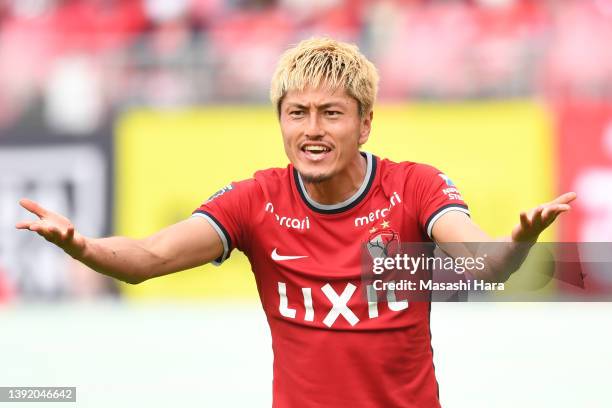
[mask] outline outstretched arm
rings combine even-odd
[[[22,221],[16,224],[16,228],[35,232],[50,242],[58,246],[71,256],[98,272],[129,283],[135,284],[151,278],[168,274],[207,263],[219,257],[223,252],[222,242],[217,233],[206,220],[200,217],[193,217],[170,226],[144,239],[133,239],[119,236],[95,239],[86,237],[78,233],[69,219],[42,207],[32,200],[23,199],[19,202],[24,208],[37,216],[38,220]]]
[[[507,280],[512,273],[518,269],[527,255],[531,247],[537,240],[540,234],[555,221],[559,215],[571,209],[570,203],[576,199],[576,193],[568,192],[547,203],[541,205],[529,211],[520,213],[519,222],[513,229],[510,236],[494,240],[471,220],[466,214],[459,212],[451,212],[447,213],[437,220],[432,229],[433,237],[437,244],[455,243],[480,242],[484,243],[493,241],[506,242],[508,245],[488,245],[487,250],[494,250],[495,254],[488,254],[491,262],[491,267],[487,269],[487,275],[478,277],[491,281],[499,282]],[[456,246],[446,246],[456,252]]]

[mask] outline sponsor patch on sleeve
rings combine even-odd
[[[454,187],[455,186],[451,179],[449,177],[442,173],[439,173],[438,176],[444,180],[447,186],[452,187]]]
[[[442,192],[451,200],[459,200],[463,201],[463,199],[461,195],[457,189],[455,185],[449,177],[442,173],[439,173],[438,176],[443,179],[447,187],[442,189]]]
[[[233,189],[234,188],[232,184],[230,183],[221,189],[216,192],[208,198],[207,202],[209,202],[220,196]]]

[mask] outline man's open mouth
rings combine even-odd
[[[314,154],[320,154],[328,152],[331,150],[329,147],[321,145],[307,145],[302,147],[302,151]]]
[[[307,143],[309,144],[304,144],[301,148],[303,155],[307,160],[317,162],[315,161],[320,161],[324,159],[332,150],[329,146],[321,144],[317,144]]]

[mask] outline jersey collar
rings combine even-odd
[[[307,192],[301,177],[297,170],[293,167],[294,178],[297,189],[305,204],[313,211],[326,214],[336,214],[351,209],[360,203],[366,196],[370,189],[375,177],[377,164],[376,159],[370,152],[361,152],[361,155],[366,158],[367,165],[364,179],[358,190],[348,199],[340,203],[327,205],[318,203],[309,196]]]

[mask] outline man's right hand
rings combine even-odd
[[[28,221],[21,221],[16,224],[16,229],[27,229],[37,233],[48,241],[62,248],[65,252],[74,257],[80,256],[83,252],[85,248],[85,238],[78,233],[69,219],[61,215],[48,210],[42,207],[37,203],[31,200],[23,198],[19,202],[21,206],[38,217],[38,220]]]
[[[117,236],[102,238],[86,238],[76,232],[72,222],[65,217],[41,207],[38,203],[28,199],[23,199],[19,202],[25,209],[36,215],[40,219],[32,221],[22,221],[16,224],[16,228],[29,230],[37,233],[50,242],[60,247],[68,254],[98,272],[132,284],[139,283],[145,280],[205,264],[218,258],[224,253],[223,243],[219,235],[207,220],[201,217],[191,217],[165,228],[146,238],[139,239]]]

